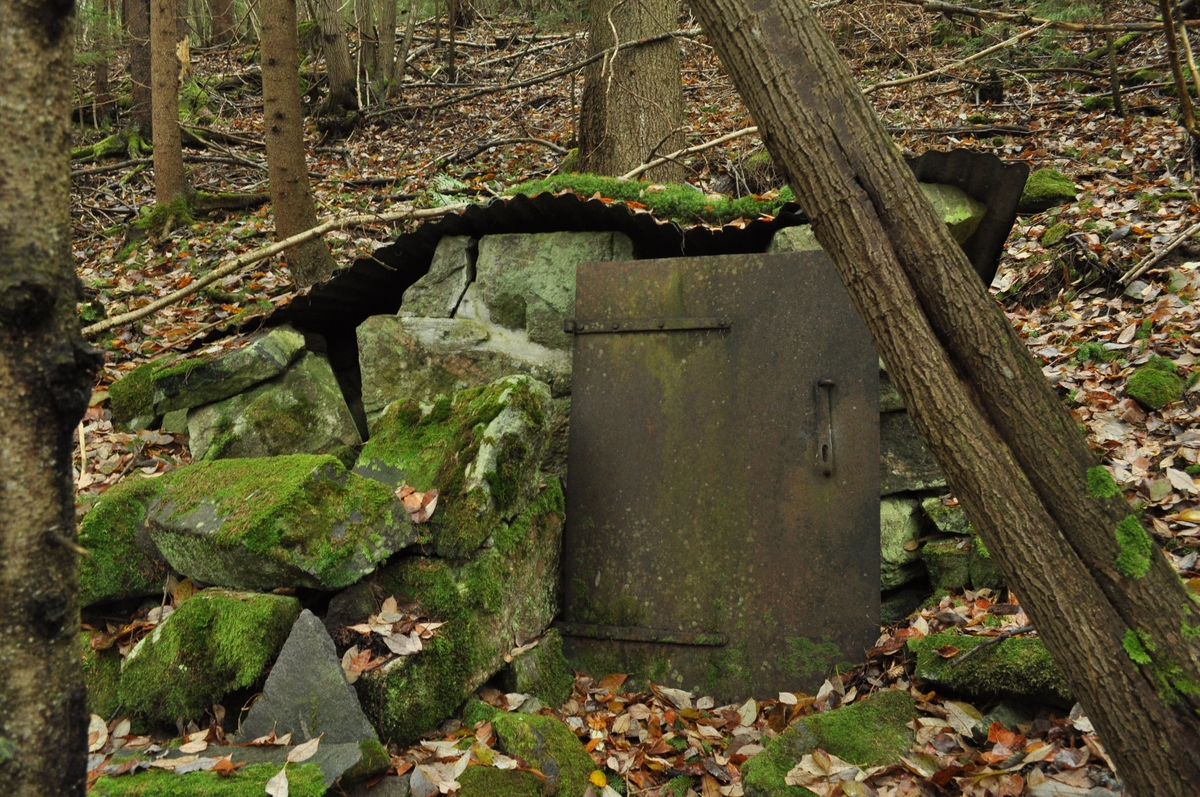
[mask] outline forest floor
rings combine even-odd
[[[1128,374],[1154,354],[1172,359],[1184,375],[1197,372],[1200,266],[1187,263],[1199,251],[1182,246],[1142,277],[1140,291],[1124,293],[1115,279],[1199,220],[1195,149],[1178,122],[1161,37],[1143,33],[1120,51],[1129,115],[1122,118],[1104,107],[1108,91],[1103,62],[1082,57],[1104,44],[1100,36],[1047,33],[937,77],[872,92],[871,99],[895,140],[908,152],[966,147],[1063,171],[1078,184],[1076,202],[1016,220],[992,290],[1128,496],[1144,505],[1155,537],[1192,589],[1200,592],[1200,510],[1196,510],[1200,385],[1161,411],[1146,412],[1123,393]],[[978,744],[956,724],[954,709],[938,695],[920,693],[902,653],[903,639],[962,622],[946,617],[949,609],[967,618],[969,631],[999,632],[978,622],[995,603],[1017,603],[1016,595],[982,593],[956,595],[883,631],[871,657],[812,696],[787,694],[752,706],[715,707],[701,697],[687,706],[662,691],[629,694],[611,674],[580,675],[573,699],[558,712],[582,735],[612,789],[631,794],[741,795],[739,764],[796,717],[861,698],[875,689],[897,685],[914,690],[925,717],[911,759],[848,785],[818,778],[809,788],[826,794],[1084,794],[1094,787],[1118,789],[1101,746],[1081,712],[1041,716],[1023,737],[998,732]],[[485,85],[524,81],[584,58],[582,26],[515,16],[477,21],[459,35],[458,85],[445,85],[439,54],[431,48],[418,56],[397,100],[412,109],[372,115],[342,138],[309,127],[309,160],[319,218],[487,198],[555,171],[574,136],[583,79],[573,75],[448,103]],[[179,288],[222,262],[272,241],[270,208],[211,216],[140,242],[129,237],[130,221],[153,204],[153,182],[147,166],[74,163],[73,182],[74,251],[90,311],[116,315]],[[108,420],[107,385],[147,359],[181,352],[220,327],[264,316],[296,295],[284,261],[276,257],[224,279],[194,297],[95,340],[107,356],[75,455],[78,495],[83,505],[134,469],[157,474],[189,462],[184,442],[160,432],[118,433]],[[190,124],[230,135],[206,150],[188,150],[191,186],[210,192],[267,190],[259,83],[251,47],[193,51]],[[944,66],[1025,29],[1006,24],[969,29],[913,7],[869,0],[819,12],[862,87]],[[682,40],[688,143],[705,142],[753,123],[710,46],[700,38]],[[747,136],[689,158],[690,182],[705,193],[739,188],[747,156],[762,147],[759,138]],[[343,266],[385,244],[406,226],[379,224],[325,236]],[[441,747],[420,745],[393,752],[398,770],[437,759]],[[994,67],[1006,86],[1004,97],[981,104],[977,92]],[[551,37],[502,49],[498,40],[532,34]],[[1043,234],[1058,223],[1069,233],[1053,246],[1043,245]],[[81,127],[75,144],[93,143],[109,132]],[[417,46],[427,45],[435,33],[429,22],[419,25]],[[442,729],[451,740],[474,731],[449,725]],[[1003,617],[1006,628],[1028,620],[1020,613]],[[760,741],[732,734],[753,725]]]

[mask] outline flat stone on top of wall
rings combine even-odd
[[[439,241],[428,272],[404,292],[399,316],[406,317],[451,318],[464,292],[475,276],[475,260],[477,252],[477,239],[467,236],[445,236]]]

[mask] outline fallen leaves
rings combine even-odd
[[[433,489],[420,493],[406,483],[396,490],[396,495],[402,502],[409,514],[412,521],[417,524],[427,523],[436,509],[438,496],[438,491]]]
[[[390,596],[383,603],[378,613],[370,615],[366,622],[348,626],[343,630],[363,637],[358,643],[350,645],[342,656],[342,667],[348,682],[353,684],[362,673],[375,669],[394,657],[415,655],[423,649],[424,641],[434,638],[435,632],[445,623],[425,619],[414,609],[402,613],[395,598]]]

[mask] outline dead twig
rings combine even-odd
[[[751,126],[700,144],[685,148],[645,163],[619,177],[620,180],[632,180],[647,170],[671,161],[683,156],[706,150],[735,139],[757,133],[759,129],[755,126]]]
[[[966,661],[979,652],[1006,639],[1017,635],[1034,631],[1035,629],[1031,624],[1017,627],[1011,627],[1002,631],[1001,633],[994,637],[989,638],[979,644],[971,650],[951,660],[949,667],[954,668],[960,666]]]
[[[1147,271],[1190,237],[1200,231],[1200,221],[1181,232],[1162,249],[1158,252],[1143,259],[1140,263],[1123,274],[1118,281],[1119,285],[1126,286],[1134,279]]]
[[[517,144],[537,144],[545,147],[559,155],[567,155],[569,150],[553,142],[534,137],[520,137],[512,138],[493,139],[478,145],[468,153],[454,155],[447,159],[446,163],[461,163],[469,160],[493,147]]]
[[[241,270],[251,264],[267,258],[331,231],[356,226],[391,222],[412,219],[427,219],[455,213],[467,207],[467,202],[444,207],[418,210],[408,209],[382,213],[359,214],[334,218],[308,230],[238,257],[178,290],[142,307],[101,321],[84,328],[81,332],[85,338],[91,338],[111,328],[146,317],[199,291],[216,281]]]
[[[919,6],[927,11],[949,15],[955,14],[983,19],[1029,23],[1046,24],[1049,28],[1077,32],[1098,33],[1109,32],[1158,31],[1164,27],[1161,22],[1100,24],[1051,20],[1032,16],[1026,13],[1017,13],[994,11],[956,5],[938,0],[900,0],[906,4]],[[1189,26],[1200,25],[1200,21],[1188,21]]]

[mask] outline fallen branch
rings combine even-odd
[[[966,136],[987,135],[1001,135],[1024,136],[1032,135],[1035,131],[1027,128],[1009,125],[980,125],[978,126],[950,127],[887,127],[887,132],[893,133]]]
[[[478,145],[469,153],[450,156],[445,163],[461,163],[469,160],[493,147],[517,144],[536,144],[546,147],[558,155],[567,155],[569,150],[553,142],[534,137],[519,137],[515,138],[509,138],[493,139]]]
[[[757,133],[759,128],[752,126],[725,135],[704,143],[685,148],[650,161],[617,178],[621,180],[630,180],[650,169],[668,162],[673,161],[679,157],[702,151],[741,137]]]
[[[927,11],[951,15],[960,15],[993,20],[1044,24],[1051,28],[1076,32],[1102,33],[1107,32],[1158,31],[1163,27],[1161,22],[1099,24],[1051,20],[1022,13],[1001,12],[956,5],[938,0],[900,0],[905,3],[918,6]],[[1200,25],[1200,21],[1190,21],[1189,26]]]
[[[1006,629],[996,636],[989,638],[961,656],[956,657],[951,660],[949,666],[953,668],[960,666],[966,661],[976,654],[988,647],[997,644],[1005,639],[1024,633],[1034,632],[1035,628],[1031,625],[1023,625],[1025,626],[1013,627]]]
[[[675,38],[696,38],[703,32],[697,28],[671,31],[633,41],[621,43],[613,47],[597,53],[581,61],[523,81],[489,86],[437,102],[420,104],[386,107],[364,114],[367,119],[394,113],[437,110],[471,100],[481,96],[522,88],[543,83],[578,71],[590,64],[600,60],[623,48],[643,46]]]
[[[111,328],[143,318],[194,294],[216,281],[241,270],[250,265],[331,231],[349,227],[414,219],[427,219],[455,213],[467,207],[467,202],[450,206],[417,210],[409,209],[383,213],[359,214],[335,218],[285,239],[240,256],[197,279],[183,288],[137,309],[101,321],[84,328],[81,334],[86,338],[91,338]]]
[[[1125,287],[1134,279],[1147,271],[1190,237],[1200,231],[1200,221],[1181,232],[1162,249],[1158,252],[1145,258],[1136,266],[1130,269],[1120,277],[1117,283]]]
[[[879,89],[899,86],[927,79],[944,73],[950,70],[995,53],[1013,46],[1018,43],[1035,35],[1048,27],[1050,23],[1046,22],[1036,27],[1028,30],[986,49],[961,60],[950,63],[933,70],[903,78],[878,83],[863,89],[863,94],[870,94]]]

